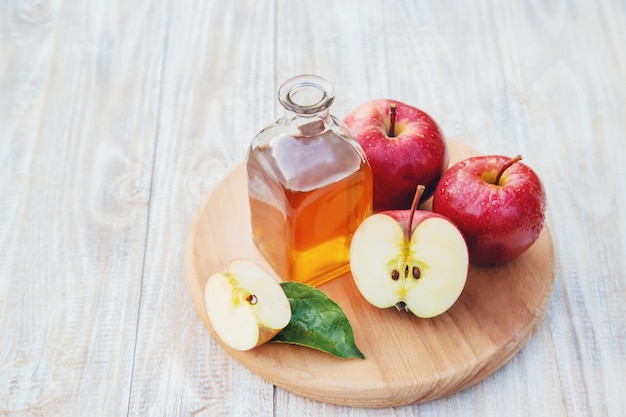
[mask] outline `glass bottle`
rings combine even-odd
[[[296,281],[316,286],[349,271],[349,247],[352,236],[358,225],[372,212],[372,172],[362,149],[342,122],[330,114],[330,107],[334,100],[334,89],[328,81],[315,75],[300,75],[287,80],[279,87],[278,98],[285,111],[284,116],[260,132],[252,141],[247,153],[247,174],[253,239],[256,246],[283,280]]]

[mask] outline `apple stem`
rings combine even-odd
[[[500,169],[496,176],[494,183],[495,185],[499,185],[500,180],[504,172],[505,171],[511,166],[515,163],[523,159],[521,155],[517,155],[506,162],[504,164]]]
[[[415,211],[416,211],[419,202],[425,190],[425,185],[418,185],[416,188],[416,192],[413,199],[410,211],[410,215],[407,229],[406,234],[407,232],[407,240],[410,241],[411,234],[412,230],[412,225]]]
[[[389,109],[390,123],[388,135],[390,137],[395,137],[395,133],[396,113],[396,104],[394,103],[390,103],[389,105]]]

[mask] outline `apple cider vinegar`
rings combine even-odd
[[[285,82],[279,91],[279,99],[287,111],[285,117],[263,131],[254,139],[248,152],[247,171],[253,242],[279,275],[284,279],[315,285],[325,282],[349,270],[349,249],[352,236],[359,224],[372,212],[372,173],[363,151],[341,123],[330,115],[328,108],[333,100],[332,88],[323,78],[301,75]]]

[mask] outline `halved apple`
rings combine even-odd
[[[289,301],[278,281],[267,271],[255,263],[244,259],[235,259],[229,263],[226,271],[213,274],[208,279],[205,288],[205,303],[208,317],[215,332],[222,342],[234,349],[243,351],[251,349],[270,340],[281,330],[289,324],[291,317],[291,309]]]
[[[350,250],[350,268],[357,287],[365,299],[374,306],[381,308],[395,306],[399,309],[407,310],[419,317],[428,318],[442,314],[454,304],[464,288],[469,268],[468,250],[463,236],[455,224],[445,217],[429,211],[415,210],[424,187],[419,187],[411,210],[396,210],[380,212],[370,216],[358,227],[352,239]]]

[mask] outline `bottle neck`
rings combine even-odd
[[[279,89],[278,94],[279,101],[286,111],[291,112],[304,117],[327,112],[334,100],[334,90],[331,84],[323,78],[312,75],[301,75],[289,79],[284,82]]]
[[[330,112],[327,109],[326,111],[310,115],[303,115],[290,111],[286,111],[283,121],[284,125],[289,126],[290,130],[299,132],[299,136],[307,137],[316,136],[327,130],[331,120]]]
[[[334,90],[331,84],[323,78],[313,75],[301,75],[289,79],[284,82],[279,89],[278,94],[279,103],[284,107],[285,111],[284,123],[292,128],[299,129],[303,136],[311,136],[323,132],[331,121],[330,108],[334,100]]]

